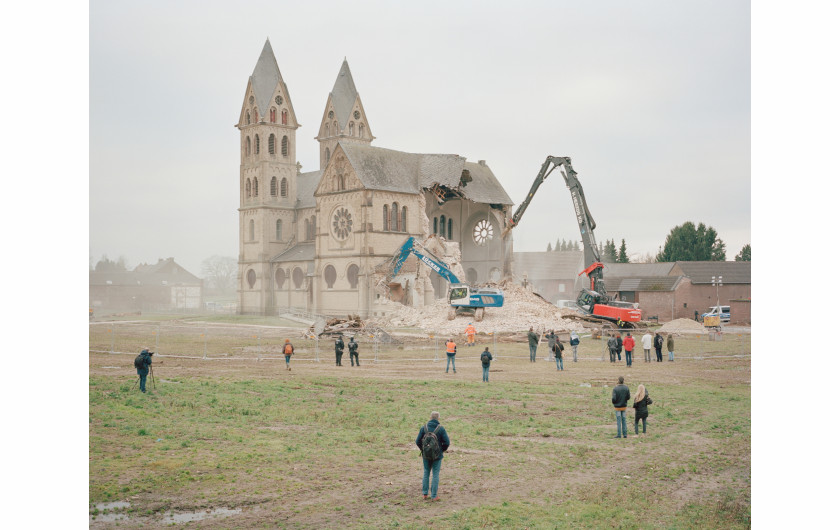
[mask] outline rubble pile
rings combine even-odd
[[[327,334],[339,332],[361,330],[364,326],[362,320],[358,315],[348,315],[346,319],[342,318],[330,318],[325,323],[323,331],[318,332],[317,325],[310,326],[309,333]]]
[[[386,328],[405,327],[416,327],[437,335],[460,335],[471,321],[479,333],[506,333],[527,331],[531,326],[537,331],[552,329],[559,331],[584,331],[581,323],[564,318],[561,310],[533,293],[515,284],[508,284],[503,286],[505,297],[504,306],[499,308],[486,308],[483,320],[479,322],[467,315],[459,315],[453,320],[448,320],[449,304],[445,299],[436,300],[433,304],[423,307],[411,307],[385,300],[381,302],[381,308],[392,312],[386,317],[382,317],[366,322],[367,325],[378,325]]]
[[[693,320],[684,318],[673,320],[663,325],[658,331],[666,333],[705,333],[707,330],[702,324]]]

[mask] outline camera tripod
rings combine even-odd
[[[149,377],[152,384],[153,389],[156,389],[156,384],[152,365],[149,365]],[[137,386],[140,380],[140,376],[138,375],[137,379],[136,379],[134,384],[132,387],[132,391]]]

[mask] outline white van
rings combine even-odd
[[[712,306],[707,313],[703,313],[702,317],[711,316],[719,316],[722,323],[726,323],[730,322],[730,306]]]

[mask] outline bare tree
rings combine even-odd
[[[228,292],[232,291],[234,286],[237,272],[238,263],[236,258],[225,256],[214,255],[203,260],[202,265],[202,277],[215,289],[220,292]]]

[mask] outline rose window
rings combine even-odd
[[[491,224],[488,220],[480,220],[475,226],[473,232],[473,237],[476,244],[482,245],[493,238],[493,228]]]
[[[347,239],[352,231],[352,226],[353,222],[351,213],[345,208],[339,208],[334,214],[332,222],[332,231],[335,237],[340,240],[344,240]]]

